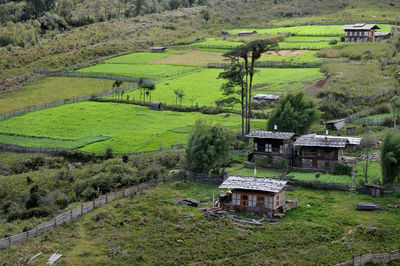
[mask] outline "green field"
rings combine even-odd
[[[244,44],[241,42],[236,41],[222,40],[213,38],[209,38],[203,41],[194,43],[189,45],[189,46],[194,47],[199,47],[208,48],[206,47],[215,48],[213,47],[222,48],[233,48]]]
[[[100,64],[93,66],[85,68],[79,69],[78,72],[89,73],[102,73],[123,75],[135,77],[155,78],[160,79],[168,77],[172,77],[181,75],[185,73],[191,72],[199,69],[199,67],[183,66],[170,65],[154,64],[128,64],[120,63],[118,64]]]
[[[332,265],[346,261],[363,254],[389,252],[398,249],[400,242],[398,236],[400,232],[400,209],[390,209],[386,204],[399,205],[400,199],[390,194],[378,199],[365,195],[334,191],[315,190],[296,187],[285,195],[289,199],[298,198],[299,208],[287,211],[284,217],[275,223],[257,227],[221,220],[209,219],[203,216],[201,209],[178,205],[180,199],[188,197],[201,201],[202,207],[211,206],[213,192],[216,196],[221,191],[217,185],[177,181],[168,183],[140,193],[135,197],[122,199],[95,210],[65,226],[61,226],[36,238],[26,240],[21,244],[5,248],[2,252],[2,258],[10,264],[17,264],[18,258],[44,252],[34,262],[42,265],[55,251],[65,255],[59,261],[68,265],[95,265],[99,264],[116,265],[128,264],[133,265],[182,265],[191,264],[206,265],[262,265],[266,264],[309,265]],[[377,212],[365,212],[357,211],[354,206],[360,202],[372,202],[380,204],[384,210]],[[108,249],[120,247],[118,254],[112,259],[107,254]],[[194,214],[194,217],[183,219],[182,214]],[[253,217],[258,220],[262,217]]]
[[[231,114],[225,118],[225,114],[213,115],[206,115],[199,113],[185,113],[164,111],[162,112],[149,110],[148,108],[133,105],[106,103],[84,102],[83,103],[71,104],[43,110],[8,119],[0,122],[0,133],[15,134],[22,134],[33,138],[24,137],[21,141],[28,146],[57,146],[60,140],[74,140],[71,145],[77,142],[91,140],[102,137],[112,137],[107,140],[87,145],[81,150],[92,152],[103,153],[106,147],[111,145],[116,153],[125,153],[150,150],[157,150],[161,147],[166,148],[171,145],[185,143],[189,130],[187,126],[193,125],[198,118],[221,124],[231,129],[240,129],[240,116]],[[15,138],[0,135],[0,142],[18,144]],[[265,129],[265,119],[252,124],[257,127]],[[38,143],[36,137],[46,138]]]
[[[298,42],[280,42],[279,44],[279,48],[282,49],[289,49],[308,50],[321,50],[325,48],[333,46],[328,42],[317,42],[319,43],[311,42],[310,43],[306,42],[302,43]]]
[[[329,42],[333,40],[335,40],[338,42],[340,42],[340,38],[339,37],[335,37],[313,36],[289,36],[284,39],[284,42],[289,43],[318,43]]]
[[[239,31],[249,31],[254,30],[258,32],[256,33],[263,34],[270,34],[289,33],[294,35],[303,36],[344,36],[344,32],[341,28],[345,25],[313,25],[311,26],[305,26],[283,27],[278,28],[260,29],[236,29],[228,31],[232,34],[238,34]],[[391,25],[385,24],[377,24],[381,29],[376,31],[381,32],[390,32]]]
[[[294,63],[316,63],[323,62],[323,59],[317,57],[316,55],[317,51],[300,51],[302,52],[298,54],[278,55],[275,53],[268,54],[261,57],[259,61],[273,61],[277,62],[290,61]]]
[[[144,52],[140,52],[138,53],[133,53],[125,55],[112,58],[104,61],[104,63],[113,64],[143,64],[150,63],[148,62],[154,60],[169,56],[172,54],[170,53],[160,53]]]
[[[96,93],[113,90],[112,89],[113,80],[106,80],[86,78],[58,77],[46,77],[23,87],[23,89],[12,92],[0,94],[0,113],[4,113],[21,108],[30,106],[43,104],[49,102],[61,100],[74,97],[89,95]],[[121,86],[124,87],[125,83]]]
[[[163,81],[156,84],[156,90],[152,92],[152,100],[172,105],[176,105],[176,97],[174,91],[180,89],[184,91],[185,95],[182,102],[183,106],[192,106],[198,104],[200,107],[204,105],[209,106],[215,105],[215,101],[224,97],[220,88],[225,81],[221,79],[217,79],[218,75],[222,70],[216,69],[206,69],[201,71],[187,74],[177,78]],[[300,89],[308,83],[323,76],[318,69],[313,68],[295,69],[281,69],[263,68],[258,70],[254,77],[254,83],[257,88],[252,92],[257,93],[288,92]],[[139,100],[139,91],[135,91],[128,93],[131,99]]]

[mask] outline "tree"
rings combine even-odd
[[[364,168],[363,169],[364,174],[365,178],[365,183],[368,184],[368,175],[369,161],[369,157],[370,153],[373,149],[375,146],[375,140],[371,137],[369,135],[369,127],[367,130],[367,137],[365,137],[362,141],[360,145],[361,150],[365,150],[366,159],[366,163]]]
[[[207,9],[202,9],[200,12],[200,13],[202,17],[206,22],[207,24],[210,18],[210,15]]]
[[[186,150],[186,165],[187,169],[198,173],[208,174],[212,170],[225,165],[228,162],[232,148],[233,142],[233,134],[223,127],[215,125],[211,125],[202,120],[198,120],[194,126],[189,136],[188,143]]]
[[[123,81],[121,80],[115,80],[115,81],[112,86],[114,90],[114,100],[116,95],[120,96],[117,94],[118,92],[119,87],[123,84]]]
[[[145,3],[145,0],[134,0],[135,8],[135,16],[139,16]]]
[[[399,181],[400,173],[400,134],[398,131],[394,131],[387,134],[383,142],[381,153],[381,158],[382,178],[384,184],[389,184]]]
[[[174,90],[174,91],[176,98],[176,105],[177,107],[177,102],[179,97],[180,103],[181,107],[182,106],[182,102],[183,98],[185,95],[184,91],[182,90]]]
[[[394,96],[390,101],[391,106],[392,108],[394,124],[394,128],[396,128],[397,117],[396,117],[400,112],[400,96]]]
[[[35,17],[37,18],[39,17],[46,12],[54,8],[55,4],[55,0],[26,0],[27,3],[33,8]]]
[[[188,0],[188,3],[191,8],[193,4],[194,4],[195,0]]]
[[[150,98],[150,103],[151,101],[151,92],[155,90],[155,88],[156,88],[154,83],[150,82],[152,83],[143,83],[141,86],[145,91],[146,96],[149,96]]]
[[[317,121],[320,116],[317,104],[314,100],[309,98],[305,96],[304,92],[300,92],[296,94],[289,94],[281,98],[276,109],[272,113],[267,126],[268,130],[274,130],[274,126],[277,125],[279,130],[285,132],[293,132],[299,134],[303,134],[307,132],[310,128],[313,123]]]

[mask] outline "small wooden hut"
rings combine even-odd
[[[326,125],[326,129],[331,130],[340,130],[344,128],[346,124],[346,123],[345,119],[339,119],[335,120],[329,121],[325,123]]]
[[[152,53],[162,53],[166,52],[166,47],[162,46],[158,47],[151,47],[150,50]]]
[[[254,100],[260,102],[265,102],[269,104],[275,103],[279,102],[280,96],[281,95],[275,94],[257,94],[253,96],[253,98]]]
[[[384,188],[383,186],[372,184],[365,184],[365,186],[367,189],[367,193],[371,196],[375,197],[379,197],[383,194]]]
[[[161,102],[150,102],[149,105],[151,110],[162,110],[162,106],[163,106]]]
[[[218,187],[231,189],[232,195],[230,203],[223,206],[223,209],[252,214],[265,214],[269,213],[273,215],[278,215],[283,214],[286,210],[286,181],[266,178],[247,177],[235,176],[230,176]]]
[[[355,135],[357,134],[357,130],[355,126],[351,126],[353,127],[347,127],[346,130],[346,135]]]
[[[255,34],[257,34],[257,31],[240,31],[239,33],[238,31],[238,36],[240,37],[245,36],[249,36]]]

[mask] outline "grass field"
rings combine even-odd
[[[211,106],[215,105],[215,101],[224,97],[220,88],[225,81],[221,79],[217,79],[218,75],[222,70],[216,69],[206,69],[198,72],[191,73],[169,80],[164,80],[156,84],[156,90],[152,92],[152,101],[158,101],[172,105],[176,105],[176,98],[174,91],[180,89],[184,91],[185,95],[182,102],[183,106],[192,106],[197,104],[200,106]],[[280,69],[264,68],[258,70],[254,77],[254,83],[257,88],[254,93],[288,92],[296,90],[304,86],[308,83],[323,76],[318,69],[313,68],[297,69]],[[139,91],[134,91],[127,94],[137,100],[139,99]]]
[[[193,47],[214,48],[214,47],[221,48],[233,48],[244,44],[242,42],[226,40],[222,40],[213,38],[209,38],[203,41],[194,43],[189,45],[189,46]]]
[[[165,53],[160,53],[144,52],[140,52],[138,53],[133,53],[122,56],[115,57],[104,61],[104,63],[113,64],[144,64],[148,63],[153,60],[156,60],[161,58],[170,56],[172,54],[167,52]]]
[[[177,205],[176,202],[185,197],[193,198],[202,202],[202,206],[210,206],[213,193],[217,194],[220,190],[216,185],[177,181],[168,183],[141,193],[135,197],[122,199],[97,209],[68,225],[59,227],[41,236],[2,250],[2,259],[10,264],[16,264],[19,258],[25,256],[30,257],[40,252],[44,253],[34,261],[41,265],[53,252],[59,252],[65,256],[59,261],[68,265],[99,264],[115,265],[130,264],[157,265],[161,264],[174,265],[192,264],[239,265],[284,264],[293,265],[330,265],[346,261],[365,253],[389,252],[399,248],[400,222],[398,218],[400,214],[400,209],[390,209],[386,204],[399,205],[400,199],[391,194],[380,198],[373,198],[366,195],[332,191],[314,190],[297,187],[286,193],[289,199],[298,198],[299,208],[288,211],[282,219],[275,223],[256,228],[243,226],[227,221],[204,218],[200,209]],[[379,212],[357,212],[354,205],[360,202],[372,202],[381,204],[383,210]],[[114,258],[109,258],[106,250],[120,246],[120,250]],[[186,219],[181,218],[181,214],[194,214],[194,217]]]
[[[321,50],[325,48],[333,46],[328,42],[320,42],[316,43],[312,42],[306,42],[302,43],[298,42],[280,42],[279,44],[279,48],[282,49],[287,49],[312,50]]]
[[[305,26],[283,27],[278,28],[260,29],[236,29],[228,31],[232,34],[236,34],[240,31],[249,31],[254,30],[261,34],[271,34],[288,33],[300,36],[343,36],[344,32],[341,28],[345,25],[311,25],[309,26]],[[381,29],[376,31],[380,32],[390,32],[391,25],[386,24],[377,24]]]
[[[206,115],[199,113],[184,113],[164,111],[165,112],[152,111],[147,108],[133,105],[105,103],[85,102],[72,104],[30,113],[20,116],[11,118],[0,122],[0,133],[15,134],[46,138],[37,143],[37,138],[24,137],[21,141],[28,146],[47,146],[58,145],[59,141],[65,140],[85,141],[98,137],[112,137],[107,140],[87,145],[81,150],[92,152],[103,153],[106,147],[111,145],[116,153],[125,153],[152,150],[159,150],[160,146],[165,148],[171,145],[185,143],[189,130],[187,126],[193,125],[197,119],[203,119],[220,124],[232,129],[240,129],[240,116],[236,115],[225,116],[225,114],[213,115]],[[265,120],[252,122],[254,127],[265,128]],[[14,137],[8,138],[3,135],[2,140],[15,144],[20,144]]]
[[[320,36],[289,36],[284,39],[284,42],[289,43],[324,43],[329,42],[333,40],[335,40],[338,42],[340,42],[340,38],[338,37],[332,37],[326,36],[328,37]]]
[[[210,52],[199,50],[192,49],[194,50],[185,50],[177,52],[167,57],[164,57],[150,61],[150,63],[155,64],[169,64],[180,65],[201,66],[206,67],[210,63],[224,63],[224,58],[220,52]]]
[[[112,89],[113,80],[105,80],[85,78],[55,77],[46,77],[23,87],[23,89],[11,92],[0,94],[0,113],[4,113],[21,108],[45,103],[75,97],[88,95],[101,92],[108,91]]]
[[[118,64],[100,64],[93,66],[85,68],[79,69],[78,72],[86,72],[103,73],[123,75],[137,77],[153,78],[162,79],[168,77],[173,77],[181,75],[185,73],[191,72],[199,69],[199,67],[183,66],[166,65],[156,64],[126,64],[120,63]]]
[[[259,61],[274,61],[279,62],[286,61],[290,61],[294,63],[312,63],[321,62],[324,60],[316,56],[317,51],[309,51],[299,50],[297,51],[289,52],[283,51],[271,52],[267,54],[262,56]]]

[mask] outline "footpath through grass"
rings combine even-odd
[[[62,100],[66,98],[70,98],[108,91],[112,90],[113,80],[108,80],[85,78],[59,77],[46,77],[23,87],[23,89],[8,93],[0,94],[0,113],[5,113],[14,110],[34,105],[38,105],[54,101]]]
[[[240,129],[240,116],[231,114],[227,116],[223,114],[215,115],[206,115],[194,112],[187,113],[179,112],[162,111],[162,112],[150,110],[146,107],[124,104],[84,102],[75,104],[71,104],[29,113],[21,116],[11,118],[0,122],[0,133],[13,134],[20,134],[34,138],[24,137],[21,141],[16,141],[16,137],[5,135],[0,136],[0,142],[10,143],[19,145],[24,144],[28,146],[58,146],[60,140],[64,143],[68,140],[74,140],[78,142],[96,137],[112,137],[109,139],[87,145],[81,150],[92,152],[103,153],[108,145],[114,148],[114,152],[121,153],[155,150],[173,145],[186,143],[190,127],[199,119],[204,119],[236,130]],[[265,120],[254,120],[253,126],[260,128],[265,128]],[[36,137],[43,137],[38,144]]]
[[[15,265],[19,258],[25,256],[30,257],[40,252],[44,253],[34,261],[41,264],[55,251],[65,255],[60,261],[68,265],[97,264],[138,264],[151,265],[222,264],[257,265],[266,263],[279,264],[313,265],[317,264],[330,265],[346,261],[365,253],[389,252],[400,247],[400,219],[400,209],[387,208],[387,204],[400,205],[400,199],[391,194],[380,198],[373,198],[368,196],[342,192],[305,189],[300,187],[294,187],[294,191],[287,192],[287,199],[298,198],[299,208],[287,212],[285,216],[276,223],[256,228],[244,228],[228,221],[208,219],[204,217],[199,209],[177,205],[177,201],[187,196],[201,201],[203,207],[211,205],[212,195],[220,191],[216,185],[177,181],[165,184],[141,193],[135,197],[122,199],[95,210],[70,224],[57,227],[41,236],[2,250],[2,261]],[[354,205],[360,202],[372,202],[381,204],[383,210],[379,212],[364,212],[356,211]],[[108,249],[120,247],[118,254],[112,258],[107,255]],[[190,218],[180,218],[184,214],[195,214]]]

